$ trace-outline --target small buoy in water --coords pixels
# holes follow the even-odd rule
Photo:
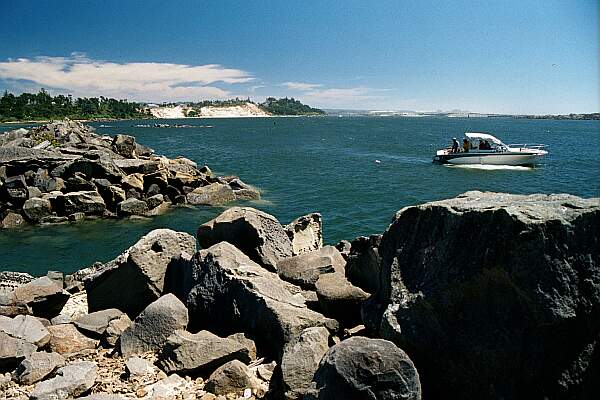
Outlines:
[[[376,164],[380,164],[382,162],[380,160],[376,159],[375,162]]]

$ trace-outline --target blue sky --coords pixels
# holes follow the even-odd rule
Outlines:
[[[260,101],[267,96],[292,96],[322,108],[437,110],[461,109],[482,112],[539,114],[600,111],[598,0],[564,1],[335,1],[117,1],[29,1],[3,0],[0,4],[0,88],[16,92],[36,90],[43,86],[53,92],[68,92],[78,96],[108,96],[144,101],[178,101],[247,96]]]

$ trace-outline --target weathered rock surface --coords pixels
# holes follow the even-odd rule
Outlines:
[[[35,223],[40,222],[43,218],[48,216],[52,214],[52,209],[50,201],[46,199],[36,197],[34,198],[30,198],[26,200],[22,208],[23,209],[23,213],[27,219]]]
[[[14,379],[21,384],[30,385],[43,379],[56,370],[56,369],[65,365],[65,359],[62,355],[53,352],[49,353],[45,352],[35,352],[21,362],[14,373]]]
[[[314,378],[317,388],[314,398],[325,400],[334,399],[360,400],[367,399],[404,399],[417,400],[421,399],[421,387],[418,373],[413,363],[403,350],[397,347],[391,342],[380,339],[370,339],[358,336],[343,341],[331,347],[323,358]]]
[[[198,242],[202,248],[207,248],[219,242],[228,242],[234,245],[254,261],[270,270],[275,271],[277,262],[283,258],[292,256],[292,244],[284,229],[274,217],[256,209],[245,207],[232,207],[224,212],[214,219],[200,226],[197,233]]]
[[[285,346],[281,362],[281,376],[286,399],[302,399],[304,395],[308,393],[310,389],[315,387],[312,380],[321,360],[328,350],[329,331],[322,327],[312,327],[304,330],[299,336]]]
[[[307,308],[298,288],[281,280],[276,274],[268,271],[251,260],[239,250],[229,243],[221,242],[196,254],[192,260],[196,283],[188,297],[188,305],[193,322],[201,327],[209,321],[211,330],[224,336],[238,332],[246,332],[257,342],[258,349],[276,356],[281,354],[284,344],[300,334],[306,328],[313,326],[324,326],[331,330],[338,330],[337,322]],[[293,288],[299,292],[293,293]]]
[[[149,361],[139,357],[135,356],[136,357],[131,357],[127,360],[125,365],[127,373],[129,377],[142,377],[156,373],[156,367]]]
[[[161,349],[167,341],[168,338],[177,330],[185,330],[189,321],[188,316],[188,311],[183,303],[172,294],[168,294],[161,297],[146,307],[143,311],[134,321],[131,326],[124,331],[120,338],[120,346],[121,354],[126,357],[143,353],[149,351],[156,351]]]
[[[348,255],[345,273],[349,281],[354,285],[359,287],[369,293],[376,293],[379,288],[379,280],[381,269],[381,259],[379,255],[379,247],[381,240],[381,235],[372,235],[368,237],[359,237],[352,241]]]
[[[13,302],[16,304],[25,304],[31,308],[34,315],[46,318],[51,318],[59,314],[62,308],[69,298],[69,293],[65,291],[58,285],[48,277],[40,277],[24,285],[17,287],[13,293]]]
[[[103,198],[95,191],[78,191],[67,193],[63,196],[57,198],[59,202],[57,207],[62,215],[69,215],[78,212],[82,212],[89,215],[102,215],[106,208]]]
[[[277,264],[277,272],[280,277],[285,280],[300,286],[304,289],[311,290],[315,290],[315,284],[321,274],[338,272],[343,274],[346,262],[342,256],[336,248],[332,246],[326,246],[321,249],[303,253],[299,255],[280,260]]]
[[[57,372],[57,376],[51,379],[38,383],[29,397],[33,400],[51,400],[66,399],[76,397],[84,393],[94,385],[97,375],[97,367],[95,363],[88,361],[81,361],[73,363],[61,368]]]
[[[47,327],[47,328],[51,335],[49,346],[51,350],[60,354],[70,354],[77,353],[84,350],[97,348],[98,341],[87,337],[78,331],[76,327],[72,324],[60,324],[58,325],[52,325]]]
[[[258,386],[258,382],[247,366],[238,360],[233,360],[220,367],[211,374],[205,385],[205,390],[216,395],[221,395],[234,394],[238,396],[242,395],[246,389],[252,389]]]
[[[19,315],[12,318],[12,319],[4,316],[0,316],[0,331],[1,331],[15,338],[24,340],[38,347],[42,347],[48,343],[50,339],[50,334],[41,322],[35,317],[28,315]]]
[[[361,308],[362,304],[370,295],[349,282],[342,273],[322,274],[316,283],[316,291],[319,303],[324,315],[334,318],[347,327],[356,325],[361,323]]]
[[[232,188],[228,185],[216,182],[205,186],[196,188],[191,192],[186,195],[187,201],[189,204],[198,205],[219,206],[236,200],[236,197]]]
[[[181,252],[194,253],[196,240],[190,235],[166,229],[159,229],[152,231],[114,260],[108,263],[97,273],[87,278],[84,283],[87,291],[89,308],[91,312],[111,308],[116,308],[128,314],[130,318],[135,318],[146,306],[160,297],[163,292],[165,274],[172,257],[179,255]]]
[[[308,215],[300,217],[293,221],[285,227],[287,233],[292,243],[293,253],[296,255],[320,249],[323,245],[323,223],[321,213],[313,213]]]
[[[248,349],[235,340],[226,338],[222,338],[207,331],[201,331],[195,334],[190,333],[182,330],[177,330],[167,340],[159,357],[158,364],[159,368],[168,373],[176,372],[196,375],[209,373],[225,363],[235,359],[247,363],[251,361],[249,354]]]
[[[381,288],[363,314],[369,330],[399,344],[410,353],[417,366],[429,398],[443,398],[449,393],[461,398],[591,398],[600,391],[600,341],[600,229],[600,199],[583,199],[569,195],[534,195],[526,196],[495,193],[468,192],[455,198],[402,209],[384,234],[379,249],[382,260]]]
[[[94,335],[100,336],[104,334],[109,324],[112,320],[120,318],[123,314],[120,310],[112,308],[90,313],[73,320],[74,325],[81,330]]]
[[[117,205],[117,214],[122,217],[134,215],[143,216],[147,214],[149,210],[148,205],[145,201],[141,200],[131,197]]]
[[[3,332],[0,332],[0,371],[7,370],[12,370],[26,357],[36,351],[37,346],[22,339],[15,338]]]
[[[122,314],[118,319],[113,319],[109,322],[103,337],[103,340],[110,346],[116,346],[118,340],[122,334],[132,323],[131,319],[126,314]]]
[[[19,214],[14,212],[8,212],[2,219],[0,223],[1,228],[14,228],[22,225],[26,223],[25,222],[24,218]]]

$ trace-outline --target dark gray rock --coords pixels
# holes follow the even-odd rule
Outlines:
[[[110,184],[109,180],[103,179],[94,180],[98,191],[104,200],[107,207],[111,210],[116,210],[118,204],[126,200],[126,195],[125,190],[118,186]]]
[[[162,194],[157,194],[147,198],[146,201],[147,204],[149,209],[153,209],[159,206],[164,203],[164,198]]]
[[[136,146],[136,142],[133,136],[119,134],[114,137],[111,146],[114,152],[126,158],[133,158],[135,153]]]
[[[421,387],[418,373],[413,363],[404,351],[397,347],[391,342],[380,339],[371,339],[357,336],[343,341],[333,346],[323,358],[314,378],[317,388],[317,394],[313,397],[321,400],[338,399],[357,400],[372,399],[383,400],[402,399],[417,400],[421,399]]]
[[[160,165],[157,161],[142,159],[116,159],[114,161],[115,165],[124,171],[125,173],[130,174],[136,173],[147,174],[155,172],[159,169]]]
[[[23,175],[16,176],[7,177],[1,189],[5,193],[3,193],[7,200],[16,205],[21,205],[27,200],[28,196],[27,184]]]
[[[120,310],[111,308],[84,315],[75,319],[73,322],[76,327],[81,330],[92,335],[100,336],[104,334],[110,322],[114,319],[120,318],[123,314]]]
[[[24,202],[22,210],[24,215],[29,221],[36,223],[40,222],[43,218],[51,215],[52,209],[50,201],[46,199],[36,197],[34,198],[30,198]]]
[[[277,272],[280,277],[285,280],[300,286],[304,289],[315,290],[315,284],[321,274],[338,272],[343,274],[346,262],[337,249],[332,246],[327,246],[320,249],[309,252],[303,252],[302,254],[280,260],[277,264]]]
[[[296,338],[285,346],[280,366],[281,370],[282,384],[286,399],[301,399],[310,389],[314,389],[315,386],[312,380],[319,366],[321,360],[328,350],[329,332],[324,327],[312,327],[306,329]]]
[[[331,274],[324,274],[320,276],[315,285],[317,295],[323,314],[329,317],[334,318],[346,327],[353,326],[361,323],[361,308],[362,304],[370,295],[349,282],[342,273],[333,273]]]
[[[246,388],[255,389],[258,385],[257,380],[247,366],[238,360],[233,360],[220,367],[212,373],[206,382],[204,389],[210,393],[217,395],[235,394],[237,396],[241,396]]]
[[[236,333],[228,336],[227,335],[227,339],[231,339],[236,341],[248,350],[248,354],[251,360],[255,360],[257,356],[257,351],[255,342],[251,339],[244,333]]]
[[[256,209],[244,207],[232,207],[224,212],[214,219],[198,227],[197,237],[201,247],[207,248],[217,243],[225,241],[230,243],[237,247],[245,254],[253,260],[271,271],[275,271],[277,262],[283,258],[292,256],[292,244],[284,229],[274,217]]]
[[[534,195],[526,196],[495,193],[469,192],[452,199],[401,209],[383,236],[379,250],[382,260],[381,287],[376,296],[363,311],[365,322],[370,331],[403,345],[417,365],[429,398],[445,398],[449,392],[460,398],[594,398],[600,391],[600,293],[598,289],[600,280],[600,199],[583,199],[569,195]]]
[[[134,215],[143,216],[149,211],[148,205],[145,201],[141,200],[131,197],[124,201],[123,201],[117,205],[117,214],[122,217]]]
[[[268,355],[279,357],[284,345],[302,332],[305,328],[313,326],[324,326],[331,330],[338,330],[337,322],[307,308],[299,288],[283,281],[274,273],[267,271],[251,260],[239,250],[227,242],[222,242],[196,254],[192,260],[196,284],[188,296],[188,304],[190,315],[196,323],[204,324],[210,320],[211,331],[224,336],[238,332],[244,332],[256,340],[259,350]]]
[[[248,349],[237,341],[232,339],[222,338],[207,331],[201,331],[195,334],[190,333],[182,330],[177,330],[167,340],[159,357],[157,364],[159,368],[169,374],[175,372],[196,375],[210,373],[222,365],[234,359],[246,363],[251,361]]]
[[[124,173],[116,166],[112,160],[108,159],[93,160],[80,158],[71,162],[66,167],[61,177],[64,179],[74,175],[75,173],[80,172],[89,180],[93,178],[103,178],[108,180],[113,183],[119,183],[121,180]]]
[[[39,381],[50,375],[57,369],[65,365],[65,358],[60,354],[52,352],[35,352],[21,362],[14,373],[14,379],[21,384],[26,385],[30,385]]]
[[[31,400],[49,400],[66,399],[76,397],[86,392],[94,385],[97,375],[97,367],[95,363],[88,361],[80,361],[64,366],[57,371],[57,376],[51,379],[38,383],[33,391],[30,395]]]
[[[114,260],[108,263],[96,273],[86,278],[84,282],[88,298],[88,304],[90,312],[111,308],[116,308],[128,314],[131,318],[135,318],[146,306],[160,297],[163,293],[165,273],[172,257],[185,252],[192,254],[195,252],[195,239],[188,234],[165,229],[159,229],[152,231]]]
[[[121,354],[125,357],[143,353],[149,351],[156,351],[161,349],[165,344],[168,338],[177,330],[183,330],[187,327],[188,321],[188,312],[184,304],[172,294],[168,294],[161,297],[149,305],[144,310],[134,321],[131,326],[124,331],[120,338],[120,348]]]
[[[297,218],[285,227],[287,233],[292,243],[293,251],[295,255],[320,249],[323,245],[322,221],[322,217],[320,213],[313,213]]]
[[[84,174],[80,172],[76,172],[73,176],[69,177],[65,182],[67,191],[71,192],[80,191],[95,191],[96,187],[93,182],[89,181]]]
[[[57,197],[58,204],[56,211],[61,215],[69,215],[78,212],[82,212],[91,215],[102,215],[106,208],[103,198],[95,191],[80,191],[74,192],[67,193],[63,196]]]
[[[16,288],[13,293],[13,304],[25,304],[32,309],[33,315],[50,319],[59,314],[70,295],[48,277],[40,277],[26,284]]]
[[[379,254],[379,247],[382,235],[373,235],[368,237],[359,237],[352,241],[350,250],[348,255],[346,269],[346,276],[351,283],[370,293],[376,293],[379,288],[379,278],[381,270],[381,260]]]

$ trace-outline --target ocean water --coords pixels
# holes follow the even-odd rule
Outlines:
[[[239,203],[255,207],[274,215],[283,223],[316,210],[323,214],[325,242],[330,243],[384,231],[397,210],[410,205],[452,197],[469,190],[478,190],[520,193],[569,193],[585,197],[600,197],[600,121],[567,121],[500,118],[480,118],[323,117],[319,118],[217,119],[169,120],[162,123],[196,125],[192,128],[134,128],[149,121],[124,121],[93,124],[100,134],[130,133],[140,142],[170,157],[185,156],[223,176],[233,174],[262,189],[262,201]],[[50,269],[70,272],[88,266],[94,262],[111,260],[153,228],[165,227],[194,234],[198,226],[219,214],[224,208],[198,207],[181,207],[163,216],[147,220],[98,221],[0,231],[0,270],[13,270],[41,274]],[[543,164],[535,168],[509,167],[473,168],[436,165],[431,162],[436,149],[448,146],[452,137],[459,137],[466,131],[492,132],[506,143],[545,143],[550,151]],[[0,125],[0,132],[15,128]]]

